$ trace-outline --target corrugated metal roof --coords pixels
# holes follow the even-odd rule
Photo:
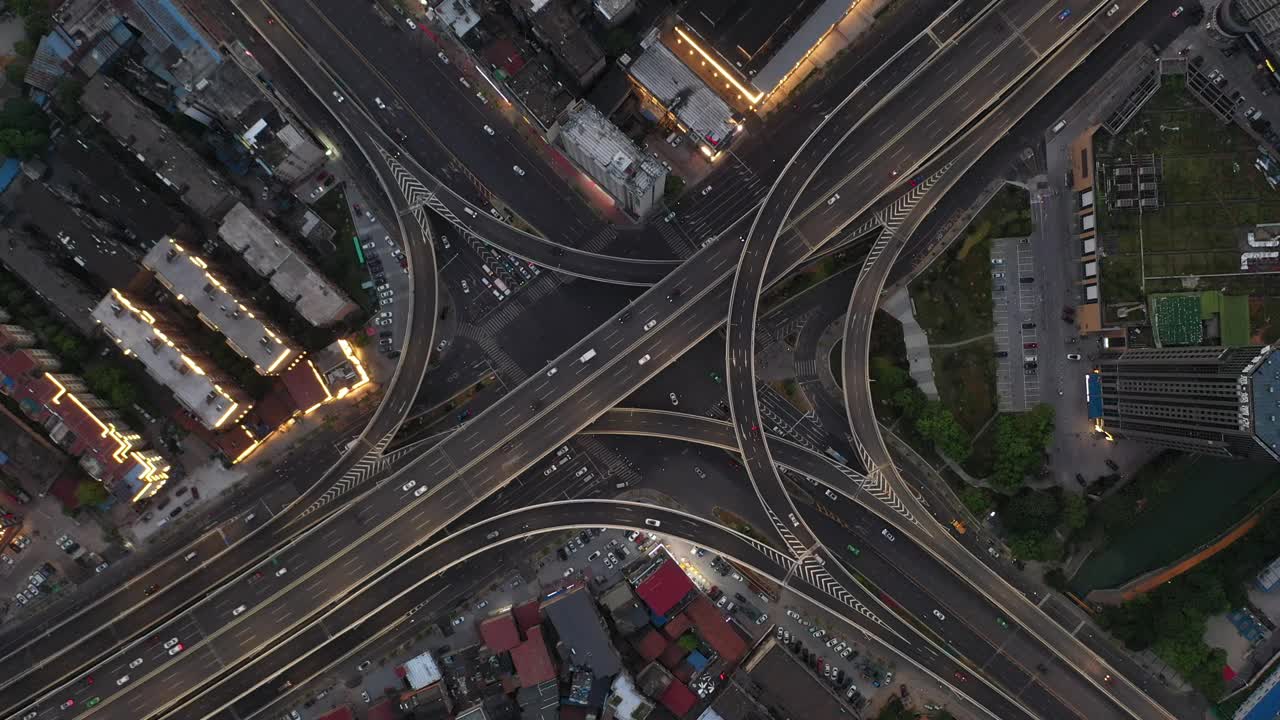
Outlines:
[[[853,5],[849,0],[826,0],[804,23],[796,33],[789,38],[773,57],[752,79],[752,84],[756,89],[766,93],[773,89],[827,32],[835,24],[840,21]]]
[[[733,110],[669,49],[661,43],[655,43],[631,64],[629,71],[631,76],[676,115],[680,122],[714,145],[718,145],[732,133]]]

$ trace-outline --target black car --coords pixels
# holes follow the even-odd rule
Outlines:
[[[632,315],[631,311],[628,310],[623,312],[618,319],[619,325],[627,322],[631,319]]]
[[[1020,282],[1024,284],[1029,284],[1034,282],[1034,277],[1020,277]]]
[[[1024,329],[1033,329],[1036,327],[1036,323],[1032,322],[1025,322],[1020,326]]]
[[[678,288],[671,291],[666,297],[668,302],[673,302],[681,296],[681,290]]]
[[[735,593],[734,596],[736,600],[740,603],[746,603],[747,601],[746,597],[740,593]]]
[[[1039,363],[1032,361],[1030,362],[1025,362],[1024,367],[1031,369],[1037,368]]]
[[[1087,483],[1085,479],[1082,474],[1076,472],[1075,477],[1078,484],[1082,487],[1086,487]]]
[[[1106,465],[1113,471],[1118,471],[1119,469],[1118,465],[1113,460],[1109,458],[1105,460]]]
[[[1008,356],[1008,352],[1006,351],[997,351],[993,354],[998,358],[1003,358]]]

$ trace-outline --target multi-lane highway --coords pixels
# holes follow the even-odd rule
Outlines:
[[[239,659],[268,646],[293,623],[303,624],[311,613],[323,610],[315,594],[357,585],[392,558],[417,544],[609,407],[723,321],[729,293],[720,285],[731,273],[741,246],[723,239],[736,237],[728,233],[639,299],[624,315],[619,315],[516,390],[510,396],[425,454],[414,468],[332,516],[310,534],[296,541],[281,561],[287,572],[277,575],[280,566],[256,580],[271,579],[262,594],[249,597],[244,612],[234,614],[238,586],[216,593],[168,626],[193,634],[189,651],[179,652],[165,667],[120,686],[131,691],[108,697],[92,714],[107,717],[139,717],[143,710],[134,698],[162,699],[172,683],[213,678]],[[771,281],[808,254],[809,246],[799,234],[782,234],[773,248],[773,262],[761,260],[761,279]],[[353,567],[340,567],[349,548],[377,546],[373,567],[352,559]],[[811,221],[816,238],[825,238],[841,224],[838,213]],[[892,182],[871,178],[863,196],[875,200],[876,190]],[[127,651],[103,666],[107,671],[132,662]],[[54,695],[42,707],[51,707],[59,702]],[[332,505],[318,502],[311,509],[322,510]],[[414,478],[415,486],[405,489],[408,478]]]

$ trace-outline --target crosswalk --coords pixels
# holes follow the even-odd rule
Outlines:
[[[517,385],[529,376],[494,339],[494,335],[489,332],[468,324],[462,324],[458,326],[457,334],[474,342],[480,346],[499,374],[512,383]]]
[[[808,548],[800,541],[792,531],[777,515],[772,508],[766,505],[765,508],[770,520],[774,527],[778,535],[782,538],[785,545],[793,558],[801,558],[808,552]]]
[[[676,226],[667,222],[657,222],[656,226],[659,234],[666,242],[668,246],[675,255],[682,260],[691,257],[697,249],[692,242],[680,233]]]
[[[811,359],[805,360],[797,360],[794,364],[795,372],[797,381],[802,384],[817,379],[816,360]]]
[[[580,249],[587,252],[598,253],[600,252],[617,238],[617,233],[612,226],[605,226],[580,246]]]
[[[637,484],[643,479],[642,475],[636,470],[622,457],[615,452],[605,443],[595,436],[589,435],[579,435],[576,440],[596,461],[604,467],[604,476],[613,479],[614,483],[625,481],[629,484]]]

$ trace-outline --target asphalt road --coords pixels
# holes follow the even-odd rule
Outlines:
[[[1064,660],[1086,675],[1097,688],[1104,689],[1126,710],[1137,717],[1169,717],[1167,710],[1120,674],[1113,685],[1104,683],[1104,676],[1119,674],[1072,634],[1037,610],[1024,596],[991,572],[984,564],[959,545],[934,532],[932,540],[908,525],[902,531],[916,538],[959,576],[965,577],[1010,613],[1012,618],[1042,638],[1047,646],[1054,648]],[[863,459],[868,467],[893,468],[871,409],[866,363],[872,313],[865,310],[874,307],[884,283],[911,230],[919,221],[919,216],[906,218],[901,233],[891,238],[877,260],[868,267],[850,300],[844,347],[857,349],[844,354],[845,392],[852,430],[867,454]],[[1000,128],[1000,119],[1019,112],[1015,100],[1020,96],[1037,99],[1057,82],[1057,76],[1037,76],[1009,96],[1010,103],[994,111],[990,122],[966,138],[967,150],[986,148],[998,138],[984,135],[990,127]],[[1090,22],[1068,45],[1070,51],[1049,62],[1062,68],[1063,76],[1079,62],[1072,59],[1101,41],[1135,9],[1131,6],[1113,17],[1100,16]],[[928,515],[909,488],[892,469],[885,474],[908,510],[920,518]],[[1147,11],[1149,15],[1162,10],[1158,5]],[[921,216],[929,208],[920,208]]]
[[[775,530],[797,556],[814,550],[817,538],[799,519],[795,507],[781,481],[763,435],[754,364],[758,305],[771,255],[785,223],[797,206],[811,210],[826,199],[819,215],[831,214],[837,225],[862,214],[899,175],[911,173],[960,128],[985,110],[986,104],[1019,78],[1053,42],[1074,28],[1073,16],[1062,19],[1049,13],[1050,2],[1029,9],[1029,3],[998,2],[947,37],[929,31],[905,51],[889,70],[869,78],[865,87],[842,102],[799,153],[791,159],[771,189],[751,229],[734,278],[726,348],[730,404],[750,479],[763,505],[771,511]],[[827,163],[842,175],[834,189],[818,175]],[[844,143],[848,137],[875,138],[869,143]],[[911,194],[922,192],[913,179]],[[1084,1],[1075,10],[1083,18]]]
[[[507,400],[478,417],[424,455],[412,472],[430,491],[420,498],[409,497],[396,481],[382,486],[360,501],[356,509],[329,518],[324,525],[294,543],[295,553],[282,559],[296,571],[270,581],[288,584],[270,595],[271,602],[247,603],[246,611],[227,621],[226,602],[219,592],[190,612],[224,620],[211,626],[208,637],[193,640],[193,652],[184,652],[159,672],[129,683],[124,698],[165,698],[167,684],[209,677],[213,653],[205,649],[217,645],[217,657],[227,664],[270,644],[294,622],[300,622],[318,609],[318,597],[355,583],[373,573],[401,550],[420,542],[536,460],[543,448],[557,445],[609,405],[616,396],[641,382],[721,322],[726,292],[715,288],[726,276],[738,248],[722,241],[714,244],[631,305],[629,320],[604,326],[547,370],[512,392]],[[111,697],[93,712],[97,715],[128,717],[137,713],[136,700],[112,701]],[[793,266],[809,249],[803,242],[785,243],[775,250],[782,268]],[[336,548],[366,548],[377,555],[372,561],[334,555]],[[447,482],[462,472],[469,473],[466,484],[454,487]],[[116,656],[110,663],[128,662],[128,652]],[[577,354],[598,351],[584,363]],[[546,417],[563,404],[565,412]],[[607,374],[602,383],[589,382]]]
[[[67,617],[58,618],[54,624],[32,626],[26,634],[12,638],[0,663],[4,686],[0,691],[0,709],[10,711],[39,693],[86,672],[87,667],[113,649],[139,639],[149,628],[176,616],[173,627],[183,629],[188,621],[178,614],[250,564],[280,548],[294,533],[284,527],[291,517],[290,510],[272,519],[268,512],[261,513],[251,524],[257,531],[245,537],[234,539],[221,532],[200,537],[193,548],[184,548],[150,568],[124,586]],[[405,338],[400,363],[379,407],[350,452],[328,466],[318,466],[304,459],[298,469],[304,485],[323,490],[331,481],[356,468],[369,448],[394,432],[419,389],[432,346],[437,304],[436,267],[432,246],[420,225],[410,220],[399,226],[416,289],[409,310],[412,335]],[[342,139],[357,154],[361,148],[373,155],[368,145],[369,120],[349,105],[340,104],[333,108],[339,122],[353,132]],[[71,699],[82,705],[100,690],[81,680],[73,680],[56,705]],[[385,165],[374,162],[379,181],[395,187]],[[210,561],[185,560],[190,551]],[[407,208],[393,196],[392,203],[399,211]],[[143,594],[145,588],[159,586],[155,592]]]
[[[608,501],[577,501],[526,508],[492,518],[431,545],[391,573],[353,597],[309,629],[240,668],[209,693],[178,709],[182,717],[241,718],[278,700],[280,696],[336,662],[384,628],[397,624],[430,593],[422,586],[448,568],[497,549],[512,553],[505,545],[542,532],[574,528],[605,527],[655,531],[649,521],[657,521],[660,532],[710,548],[780,582],[788,577],[789,566],[778,563],[779,553],[712,522],[660,507]],[[913,626],[876,607],[882,625],[848,605],[836,605],[798,575],[789,576],[792,589],[823,603],[858,627],[889,637],[888,645],[918,663],[934,668],[943,678],[965,669],[927,644]],[[1003,718],[1030,717],[980,680],[963,684],[961,690]],[[859,590],[848,602],[874,608],[877,604],[869,594]]]

